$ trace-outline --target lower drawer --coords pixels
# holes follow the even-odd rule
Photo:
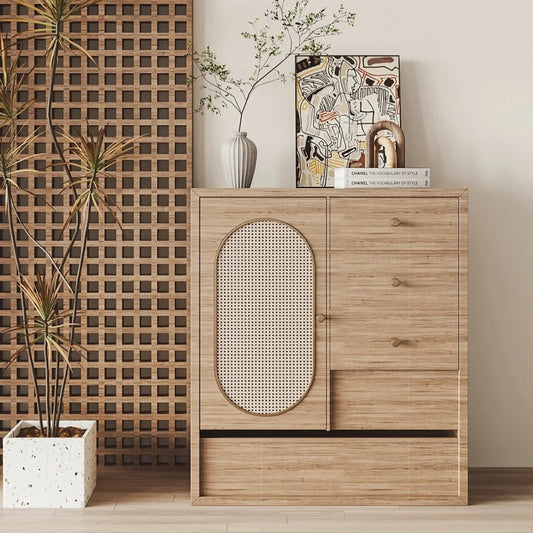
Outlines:
[[[458,380],[458,373],[453,371],[334,371],[331,375],[331,429],[357,430],[361,429],[378,430],[409,430],[413,429],[424,430],[458,430],[459,411],[458,400],[459,385]]]
[[[457,439],[452,437],[431,438],[275,437],[249,437],[233,438],[201,438],[200,447],[200,498],[192,503],[203,504],[252,504],[263,503],[296,504],[404,504],[412,503],[443,504],[466,504],[466,497],[458,493],[460,471],[459,467]]]

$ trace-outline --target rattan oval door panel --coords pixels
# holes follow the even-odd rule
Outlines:
[[[279,220],[258,220],[243,224],[230,233],[223,242],[218,254],[216,268],[216,372],[221,391],[232,404],[248,413],[267,416],[278,415],[296,406],[304,397],[312,383],[314,371],[313,315],[314,259],[308,243],[296,229]]]
[[[253,215],[265,206],[253,206],[255,200],[229,199],[226,205],[203,198],[200,227],[201,269],[202,279],[213,278],[201,287],[201,319],[212,324],[208,335],[202,336],[200,360],[201,393],[204,398],[200,415],[202,429],[282,429],[293,428],[326,429],[325,349],[326,325],[315,321],[315,315],[325,313],[325,202],[321,199],[298,200],[303,206],[294,207],[294,201],[263,199],[273,204],[266,217],[257,220]]]

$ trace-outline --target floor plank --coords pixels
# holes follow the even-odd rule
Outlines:
[[[475,469],[470,474],[470,505],[449,507],[263,507],[244,506],[224,507],[191,507],[188,498],[188,475],[183,472],[113,468],[100,470],[97,487],[86,510],[16,510],[0,508],[0,530],[23,532],[37,530],[41,533],[64,533],[81,532],[102,533],[357,533],[533,533],[533,469]]]

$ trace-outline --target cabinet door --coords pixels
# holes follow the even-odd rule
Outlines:
[[[284,198],[217,198],[201,198],[200,210],[200,430],[245,429],[326,429],[326,325],[315,321],[315,314],[326,314],[326,199]]]

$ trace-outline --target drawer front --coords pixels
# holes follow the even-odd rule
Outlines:
[[[203,438],[200,444],[202,477],[199,497],[211,497],[221,503],[231,503],[233,498],[243,504],[278,502],[285,504],[297,503],[364,504],[401,504],[419,502],[449,503],[462,503],[458,500],[458,447],[456,438],[257,438]]]
[[[348,319],[367,316],[397,319],[404,318],[406,322],[406,331],[409,331],[409,322],[411,318],[430,318],[437,324],[442,322],[445,316],[458,316],[458,254],[453,252],[426,253],[422,252],[368,252],[332,251],[331,256],[331,317]]]
[[[362,317],[358,318],[331,316],[331,370],[355,370],[359,369],[382,370],[458,370],[458,316],[441,317],[440,323],[431,318],[415,318],[385,315],[381,317]]]
[[[458,406],[458,373],[451,371],[432,372],[384,371],[338,371],[331,374],[331,428],[337,430],[457,430],[459,413]]]
[[[331,366],[332,370],[369,369],[381,369],[458,370],[458,254],[454,252],[377,252],[335,251],[331,253],[331,298],[330,302]]]
[[[331,198],[331,250],[442,250],[457,251],[459,242],[458,235],[458,198],[453,198]]]

